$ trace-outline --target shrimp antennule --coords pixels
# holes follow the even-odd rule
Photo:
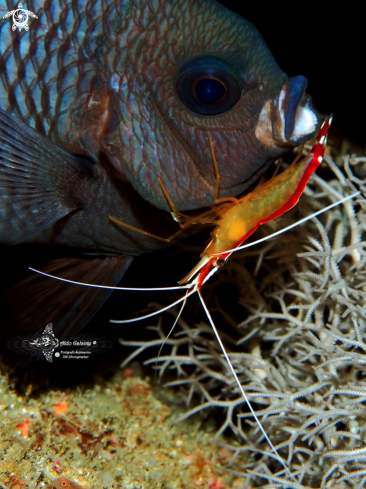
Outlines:
[[[251,404],[243,388],[237,375],[230,359],[226,351],[214,322],[202,296],[201,291],[197,288],[197,292],[206,315],[209,321],[215,336],[223,353],[225,359],[227,363],[241,394],[256,422],[258,426],[265,438],[276,458],[280,463],[283,467],[288,475],[296,482],[295,478],[272,443],[270,439],[266,433]]]

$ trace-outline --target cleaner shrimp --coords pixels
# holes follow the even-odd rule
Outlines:
[[[302,159],[298,158],[282,173],[274,177],[247,195],[239,199],[218,199],[218,183],[216,187],[216,195],[217,207],[193,219],[175,210],[174,205],[169,199],[162,184],[162,189],[172,209],[173,215],[180,224],[183,231],[190,225],[198,223],[217,224],[212,233],[212,240],[202,254],[199,262],[179,283],[177,287],[154,288],[150,289],[101,286],[71,281],[50,275],[34,269],[30,269],[51,278],[78,285],[117,290],[158,291],[180,289],[186,289],[185,296],[158,311],[136,318],[124,320],[113,320],[112,322],[121,324],[150,318],[165,311],[178,304],[182,304],[180,311],[168,336],[169,336],[180,317],[187,300],[192,295],[197,293],[224,357],[242,397],[245,401],[260,430],[267,441],[275,457],[282,466],[287,478],[288,487],[300,487],[287,465],[267,435],[250,402],[245,392],[219,335],[211,315],[201,294],[201,288],[225,263],[232,253],[254,245],[290,229],[359,195],[361,192],[356,192],[308,216],[294,224],[260,240],[245,245],[241,244],[262,225],[280,216],[295,206],[311,176],[323,160],[327,135],[331,122],[331,118],[327,118],[321,128],[310,153]],[[173,239],[182,231],[177,231],[168,241]],[[112,218],[114,222],[124,225],[124,223]],[[132,231],[144,232],[129,226]]]

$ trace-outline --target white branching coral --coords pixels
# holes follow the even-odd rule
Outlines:
[[[359,197],[289,232],[259,246],[232,256],[226,267],[209,286],[212,294],[217,286],[226,280],[238,287],[244,318],[238,325],[228,310],[223,311],[217,325],[220,331],[225,330],[225,321],[230,324],[231,331],[238,335],[235,339],[221,333],[235,370],[267,433],[281,455],[287,462],[296,481],[290,481],[270,450],[246,406],[232,377],[210,327],[205,324],[189,324],[180,317],[175,333],[165,343],[162,355],[147,362],[156,364],[160,378],[169,369],[177,372],[177,380],[169,383],[185,390],[188,404],[196,396],[196,403],[179,420],[209,408],[219,408],[224,414],[217,435],[231,430],[237,441],[228,443],[233,452],[231,465],[246,478],[247,486],[301,488],[365,487],[366,482],[366,243],[364,235],[366,228],[366,201]],[[299,213],[307,215],[359,189],[366,198],[366,158],[343,157],[343,168],[338,167],[330,157],[326,155],[324,167],[325,179],[315,174],[306,189],[297,208],[271,225],[277,229],[295,221]],[[126,361],[152,346],[161,346],[165,339],[160,319],[154,328],[158,339],[148,342],[128,342],[138,348]]]

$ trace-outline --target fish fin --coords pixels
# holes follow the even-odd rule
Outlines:
[[[0,305],[3,319],[2,323],[7,328],[0,328],[0,343],[9,345],[21,336],[41,335],[49,323],[53,323],[53,333],[59,341],[72,338],[92,317],[99,309],[110,295],[111,291],[83,286],[73,285],[43,276],[29,270],[25,267],[21,267],[3,282]],[[69,256],[44,260],[33,260],[29,265],[44,272],[67,279],[95,284],[113,286],[117,285],[132,261],[133,257],[119,255],[98,258],[92,257],[81,258]]]
[[[0,242],[7,245],[13,245],[21,242],[42,230],[50,226],[73,210],[83,206],[73,195],[72,191],[78,177],[86,173],[86,163],[59,148],[49,139],[28,126],[12,115],[0,110]]]

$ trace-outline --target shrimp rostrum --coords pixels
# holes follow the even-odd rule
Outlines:
[[[242,399],[241,403],[245,401],[250,411],[247,416],[252,416],[263,436],[267,441],[272,451],[272,456],[280,463],[280,468],[275,478],[270,479],[280,487],[282,483],[286,483],[288,487],[301,487],[297,474],[291,473],[287,465],[291,460],[290,454],[286,463],[279,452],[281,446],[275,447],[267,435],[244,390],[234,367],[219,335],[213,320],[201,294],[201,288],[207,281],[228,259],[232,253],[254,244],[242,245],[245,240],[256,231],[258,227],[282,215],[296,205],[310,178],[324,158],[325,146],[331,119],[327,118],[321,128],[314,144],[309,154],[303,157],[299,155],[291,165],[280,174],[273,177],[267,182],[258,186],[255,190],[239,199],[218,199],[218,185],[216,195],[217,206],[198,217],[192,218],[176,211],[161,182],[162,190],[168,201],[173,215],[183,230],[196,223],[211,224],[215,225],[210,242],[202,254],[199,262],[179,283],[178,289],[186,289],[185,295],[174,303],[158,311],[138,318],[123,320],[112,320],[116,323],[127,323],[148,318],[166,310],[175,305],[181,303],[182,307],[174,324],[178,321],[188,297],[193,294],[197,293],[234,380]],[[351,199],[357,196],[361,192],[354,192],[353,194],[343,198],[296,223],[296,225]],[[103,286],[109,288],[120,290],[146,290]],[[72,282],[84,286],[98,287],[98,285]],[[68,282],[60,277],[44,274],[49,277]],[[292,225],[274,234],[278,234],[295,226]],[[162,289],[147,289],[150,290],[171,290],[172,286]],[[134,232],[141,232],[140,230],[127,226]],[[114,222],[125,225],[113,217]],[[39,273],[43,272],[34,270]],[[176,236],[179,231],[172,238]]]

